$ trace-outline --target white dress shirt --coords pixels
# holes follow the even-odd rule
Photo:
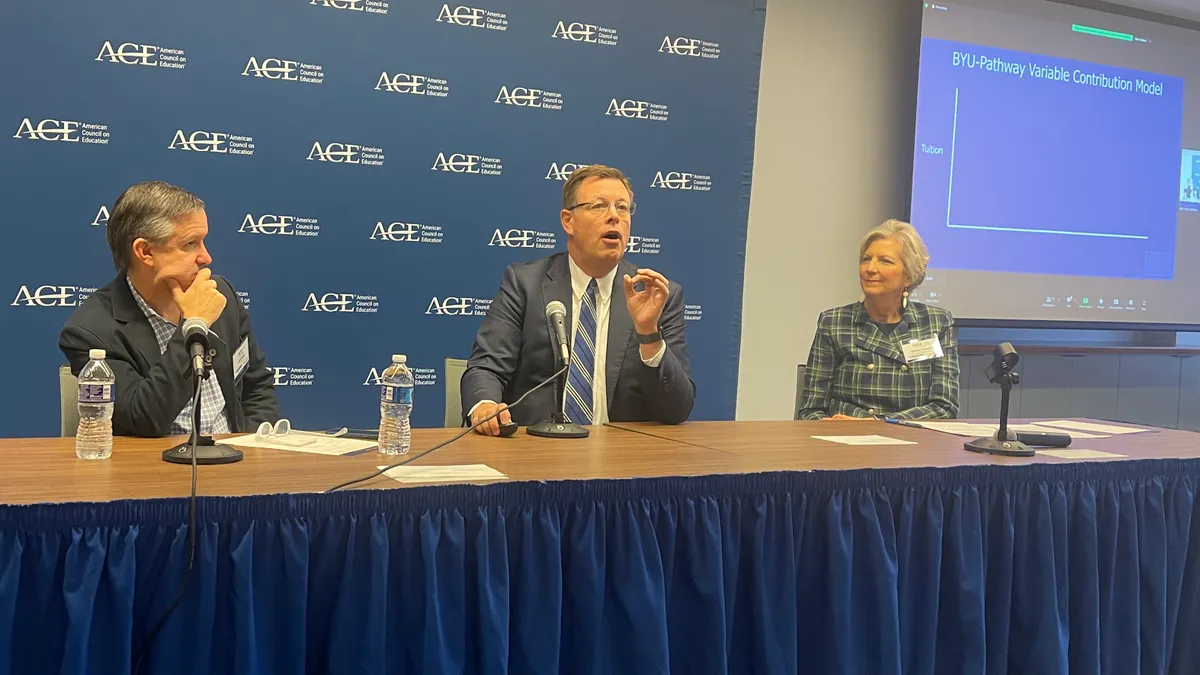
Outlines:
[[[606,387],[606,368],[608,331],[614,279],[617,272],[617,265],[605,277],[597,279],[596,317],[597,333],[594,344],[593,400],[592,425],[602,425],[608,422],[608,405]],[[569,343],[573,345],[579,322],[580,308],[584,294],[592,278],[581,269],[568,254],[569,266],[572,284],[572,323]],[[658,368],[665,354],[666,346],[665,341],[660,344],[658,352],[650,359],[641,359],[645,365]],[[481,400],[471,408],[470,415],[483,403],[496,403],[490,400]],[[564,403],[566,394],[564,390],[560,404]]]
[[[601,425],[608,422],[606,383],[606,370],[607,342],[612,294],[617,267],[614,267],[608,274],[601,278],[597,278],[596,317],[596,327],[593,381],[593,404],[592,419],[593,425]],[[573,346],[579,323],[580,309],[583,297],[592,278],[576,265],[573,259],[568,255],[572,284],[572,323],[570,339]],[[658,367],[665,353],[666,346],[664,341],[658,351],[651,359],[642,359],[643,363],[651,367]]]

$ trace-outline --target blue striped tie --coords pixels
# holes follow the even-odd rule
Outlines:
[[[594,359],[596,332],[596,302],[597,282],[592,278],[587,288],[580,304],[579,318],[571,353],[566,389],[565,412],[570,422],[581,425],[588,425],[592,424],[593,404],[593,378],[595,363]]]

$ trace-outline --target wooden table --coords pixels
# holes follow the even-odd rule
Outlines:
[[[562,440],[528,437],[523,430],[509,438],[484,437],[473,433],[413,463],[417,465],[487,464],[517,481],[647,477],[733,473],[754,470],[751,462],[725,453],[614,428],[594,428],[588,439]],[[33,439],[0,439],[0,503],[15,504],[177,497],[189,495],[191,466],[163,463],[160,451],[184,441],[183,437],[163,439],[115,438],[113,456],[107,461],[86,461],[75,458],[73,438]],[[374,451],[339,457],[244,447],[244,461],[228,465],[198,467],[198,494],[202,496],[242,496],[258,494],[319,492],[347,480],[368,474],[380,466],[405,458],[385,456]],[[413,455],[460,432],[455,429],[415,429],[413,433]],[[381,476],[355,487],[368,488],[402,487],[397,481]]]
[[[1054,463],[1075,461],[1040,455],[1031,458],[994,456],[966,451],[962,446],[969,438],[871,420],[858,421],[698,422],[675,426],[647,423],[616,423],[610,426],[658,438],[722,452],[749,461],[758,470],[837,470],[871,468],[945,467],[975,465]],[[1070,449],[1089,449],[1126,455],[1128,459],[1200,458],[1200,434],[1186,431],[1152,429],[1141,433],[1117,435],[1099,439],[1075,439]],[[854,446],[837,444],[812,438],[819,435],[835,436],[868,434],[878,435],[917,442],[918,445],[879,446]],[[1032,420],[1014,420],[1014,423],[1026,423]]]
[[[529,437],[522,431],[507,439],[471,434],[429,456],[414,460],[413,465],[487,464],[515,481],[686,476],[795,470],[930,467],[1071,461],[1048,457],[1010,458],[966,452],[962,446],[966,438],[873,421],[694,422],[676,426],[647,423],[617,423],[593,429],[589,438],[560,440]],[[110,461],[81,461],[74,456],[74,438],[0,439],[0,503],[15,504],[179,497],[190,493],[190,467],[162,462],[160,452],[184,440],[118,438]],[[320,492],[339,483],[364,475],[392,459],[372,451],[343,458],[245,447],[245,459],[232,465],[199,467],[198,494],[204,496],[242,496],[260,494]],[[1124,454],[1132,458],[1200,458],[1200,434],[1169,430],[1156,431],[1075,442],[1074,446]],[[815,439],[816,435],[853,435],[874,434],[915,441],[918,445],[888,446],[848,446]],[[455,429],[418,429],[413,432],[413,454],[460,433]],[[401,488],[401,484],[382,476],[355,487],[366,488]]]

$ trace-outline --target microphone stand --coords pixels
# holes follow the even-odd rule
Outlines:
[[[200,436],[201,422],[201,383],[212,375],[212,359],[216,351],[209,349],[203,361],[203,367],[199,370],[193,370],[194,389],[192,427],[190,436],[188,441],[163,451],[162,458],[164,462],[189,465],[205,465],[234,463],[243,460],[243,452],[227,445],[217,445],[210,436]]]
[[[565,385],[566,379],[569,375],[569,367],[566,367],[561,378],[554,378],[554,392],[557,409],[553,412],[549,421],[531,425],[526,428],[526,434],[533,436],[551,438],[587,438],[591,431],[586,427],[569,422],[565,414]],[[568,366],[569,362],[562,365]]]
[[[1010,396],[1012,388],[1015,384],[1019,384],[1019,373],[1005,372],[997,378],[1001,387],[1001,405],[998,430],[993,437],[983,437],[964,443],[964,449],[975,452],[1007,456],[1030,457],[1035,455],[1035,450],[1029,447],[1020,441],[1016,432],[1009,431],[1008,426]]]

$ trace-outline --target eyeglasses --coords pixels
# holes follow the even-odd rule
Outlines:
[[[262,441],[269,440],[279,443],[300,446],[311,444],[316,441],[311,437],[339,437],[347,434],[349,430],[345,427],[329,432],[313,432],[297,430],[293,430],[287,418],[280,419],[273,425],[269,422],[261,422],[255,434],[255,439]]]
[[[572,206],[567,210],[572,210],[585,206],[587,211],[596,216],[604,216],[614,205],[604,201],[599,201],[595,202],[581,202]],[[618,217],[626,220],[636,212],[636,203],[616,202],[615,207]]]

